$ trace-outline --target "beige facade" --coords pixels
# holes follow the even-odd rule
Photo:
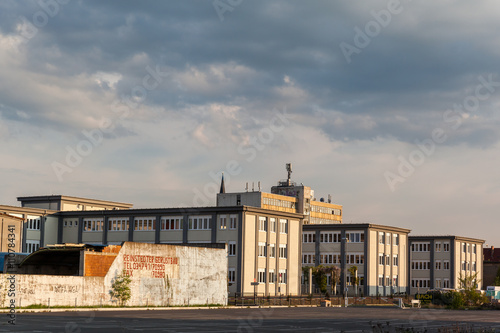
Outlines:
[[[482,289],[483,267],[482,246],[485,240],[455,236],[409,236],[409,259],[408,266],[411,271],[408,283],[410,286],[410,294],[423,293],[430,289],[461,289],[459,278],[467,276],[477,275],[478,284],[477,289]]]
[[[398,293],[406,293],[408,289],[407,281],[408,271],[406,266],[408,246],[408,234],[410,230],[401,228],[372,224],[343,224],[315,225],[303,225],[302,246],[302,267],[323,265],[328,266],[335,265],[341,269],[341,280],[337,289],[340,294],[347,288],[349,295],[388,295]],[[360,280],[359,286],[355,286],[351,283],[352,279],[348,270],[352,266],[357,266],[357,276]]]

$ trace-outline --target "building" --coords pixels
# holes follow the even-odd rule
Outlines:
[[[489,247],[491,248],[487,247],[483,248],[483,288],[490,286],[494,286],[495,280],[500,272],[500,250],[495,248],[494,246]]]
[[[59,219],[57,215],[58,211],[77,211],[100,210],[118,210],[131,208],[132,204],[76,197],[57,195],[48,195],[44,196],[38,196],[20,197],[16,198],[21,202],[21,207],[4,205],[0,205],[0,214],[3,214],[21,219],[23,222],[19,230],[19,236],[16,241],[20,248],[20,252],[24,252],[31,253],[48,244],[56,244],[58,237]]]
[[[303,226],[302,243],[302,266],[335,265],[341,268],[341,276],[338,291],[343,292],[347,287],[349,295],[384,296],[399,293],[408,293],[407,277],[409,273],[406,265],[407,259],[409,229],[373,224],[340,224],[320,225],[310,224]],[[349,267],[353,265],[357,266],[357,274],[360,281],[357,291],[351,283],[352,278],[347,271]]]
[[[297,184],[291,180],[292,167],[291,164],[287,164],[288,179],[279,181],[277,186],[271,187],[271,193],[261,192],[259,183],[258,191],[248,190],[248,183],[246,192],[226,193],[222,185],[220,193],[217,196],[217,206],[223,206],[244,205],[285,212],[296,213],[304,215],[303,220],[303,224],[323,224],[342,223],[342,206],[337,204],[332,204],[330,194],[326,201],[322,197],[318,202],[314,196],[314,190],[307,186]]]
[[[228,280],[230,293],[253,293],[254,289],[259,294],[272,296],[282,294],[298,295],[300,291],[300,246],[302,218],[300,214],[271,210],[241,205],[239,206],[228,206],[181,208],[138,209],[87,211],[70,211],[57,213],[59,220],[57,243],[79,243],[112,245],[120,244],[124,241],[165,244],[226,243],[228,250]],[[254,282],[259,282],[258,286],[251,285]]]
[[[477,274],[478,289],[482,289],[483,269],[482,248],[484,240],[449,235],[447,236],[409,236],[409,243],[408,266],[410,270],[410,274],[408,282],[410,286],[410,294],[423,293],[430,289],[435,289],[446,288],[457,289],[461,288],[459,280],[461,277],[470,276]]]

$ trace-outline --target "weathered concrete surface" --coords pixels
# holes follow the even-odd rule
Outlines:
[[[56,276],[48,275],[16,275],[4,274],[0,275],[0,306],[7,307],[13,299],[17,307],[39,304],[54,306],[84,306],[116,304],[116,300],[112,299],[109,294],[114,278],[124,270],[131,275],[131,298],[127,304],[138,306],[148,305],[155,306],[168,305],[219,304],[227,304],[227,265],[226,250],[210,248],[125,242],[105,277]]]

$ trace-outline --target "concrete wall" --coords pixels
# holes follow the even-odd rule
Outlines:
[[[121,249],[106,275],[102,277],[94,277],[39,275],[15,275],[15,301],[16,307],[27,306],[31,304],[36,304],[70,306],[82,306],[116,304],[116,300],[111,299],[109,293],[113,281],[124,269],[131,274],[131,298],[127,305],[187,305],[212,303],[221,304],[227,304],[227,262],[225,249],[168,245],[126,242]],[[8,295],[10,283],[8,279],[13,275],[1,274],[0,279],[0,306],[7,307],[11,299]]]

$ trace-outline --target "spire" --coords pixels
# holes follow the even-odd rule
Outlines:
[[[220,192],[218,193],[226,193],[225,190],[224,178],[224,174],[222,172],[221,184],[220,188]]]

